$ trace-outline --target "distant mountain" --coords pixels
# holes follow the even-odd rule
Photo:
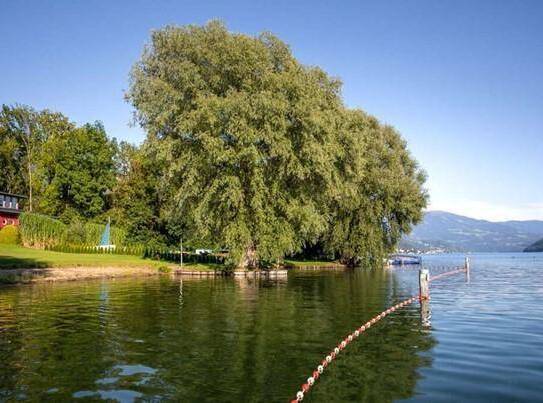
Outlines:
[[[524,252],[543,252],[543,239],[540,239],[540,240],[531,245],[524,249]]]
[[[411,248],[423,250],[441,248],[451,251],[468,252],[520,252],[543,237],[543,221],[515,221],[493,222],[471,218],[441,211],[430,211],[425,214],[423,222],[415,227],[411,234],[403,238],[400,246],[404,248]]]
[[[529,220],[527,221],[506,221],[502,222],[502,223],[515,228],[521,231],[535,234],[539,233],[543,234],[543,221],[533,220]]]

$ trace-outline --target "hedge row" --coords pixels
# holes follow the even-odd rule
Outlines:
[[[77,222],[67,225],[56,219],[41,214],[24,212],[20,216],[20,229],[21,241],[23,245],[38,248],[45,248],[58,247],[62,245],[78,245],[83,246],[92,245],[94,246],[99,244],[105,225],[90,223],[84,223]],[[126,232],[122,229],[111,226],[111,242],[119,247],[124,245],[126,241]]]
[[[84,225],[85,233],[86,243],[98,245],[100,243],[101,237],[105,229],[105,225],[93,223],[87,223]],[[110,231],[110,238],[111,244],[119,246],[120,245],[124,245],[126,241],[126,232],[119,228],[111,226]]]
[[[224,264],[227,258],[223,255],[203,254],[188,253],[184,252],[183,255],[183,263],[207,263]],[[160,250],[146,249],[143,257],[148,258],[172,262],[180,263],[180,252],[176,251]]]
[[[114,254],[125,255],[144,256],[145,252],[145,247],[140,245],[130,246],[123,246],[112,248],[102,248],[98,246],[94,245],[63,244],[59,245],[50,245],[45,247],[46,250],[68,253],[75,253],[98,254]]]
[[[65,243],[67,235],[67,226],[60,221],[44,215],[33,213],[22,213],[20,216],[20,234],[22,245],[40,248],[45,248],[52,245],[61,244]]]
[[[141,245],[135,246],[128,246],[112,248],[103,248],[93,245],[49,245],[44,249],[48,250],[69,253],[105,254],[133,255],[156,260],[167,261],[176,263],[180,262],[180,251],[162,250],[147,248]],[[183,263],[207,263],[224,264],[226,259],[224,255],[200,254],[183,252]]]
[[[22,245],[54,251],[70,253],[109,254],[131,255],[172,262],[180,262],[180,252],[163,249],[148,248],[142,245],[124,245],[126,238],[126,231],[111,226],[111,241],[115,248],[99,248],[99,244],[105,225],[90,223],[85,224],[78,222],[67,225],[58,220],[44,215],[33,213],[22,213],[20,217],[20,236]],[[183,261],[187,263],[207,263],[224,264],[227,257],[223,255],[183,253]]]

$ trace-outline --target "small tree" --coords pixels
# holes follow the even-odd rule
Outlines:
[[[128,241],[134,243],[142,243],[155,248],[164,246],[166,238],[166,232],[163,221],[160,216],[160,209],[162,205],[162,192],[158,192],[160,180],[159,172],[161,172],[162,168],[150,147],[144,146],[138,148],[126,143],[121,143],[117,159],[117,179],[114,191],[114,206],[111,212],[115,222],[126,229]]]
[[[31,212],[37,204],[35,198],[36,193],[41,194],[40,181],[36,179],[36,172],[42,164],[43,146],[48,139],[70,130],[74,127],[62,114],[47,110],[37,111],[30,107],[22,105],[9,106],[3,104],[0,113],[0,166],[2,166],[2,176],[0,176],[0,189],[15,193],[28,194],[27,208]]]
[[[353,266],[364,262],[381,264],[383,256],[394,250],[402,235],[409,232],[412,226],[422,220],[422,212],[427,202],[427,194],[423,186],[426,176],[417,163],[410,155],[405,142],[392,127],[382,125],[374,118],[360,111],[348,111],[345,117],[343,129],[341,135],[344,151],[339,162],[343,188],[338,199],[331,204],[330,213],[330,226],[323,238],[327,251],[339,255],[343,263]]]

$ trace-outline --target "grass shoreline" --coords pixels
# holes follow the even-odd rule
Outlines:
[[[102,278],[112,278],[132,276],[149,276],[169,273],[174,271],[179,274],[190,273],[214,274],[217,270],[217,265],[197,263],[185,264],[182,271],[175,264],[127,255],[105,254],[89,254],[67,253],[28,248],[17,245],[0,244],[0,284],[9,284],[42,281],[72,280]]]
[[[112,278],[134,276],[150,276],[171,273],[182,275],[223,275],[224,268],[219,264],[189,263],[184,264],[182,269],[177,264],[138,257],[130,255],[104,254],[87,254],[59,252],[28,248],[17,245],[0,244],[0,284],[11,284],[44,281],[76,280],[102,278]],[[336,262],[324,261],[302,261],[289,259],[284,262],[284,269],[314,270],[325,269],[345,269],[344,265]]]

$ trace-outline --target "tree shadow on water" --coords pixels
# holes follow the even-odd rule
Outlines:
[[[50,266],[47,262],[31,258],[23,258],[6,255],[0,255],[0,284],[13,284],[26,281],[37,276],[45,276],[48,272],[48,267]]]
[[[6,255],[0,255],[0,270],[9,269],[28,269],[45,268],[49,266],[47,262],[31,258],[22,258]]]

